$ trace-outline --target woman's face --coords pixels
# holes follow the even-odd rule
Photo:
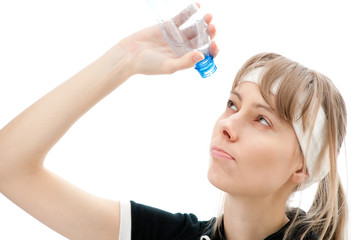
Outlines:
[[[257,84],[250,82],[240,82],[242,83],[231,92],[225,112],[219,118],[214,127],[211,143],[211,159],[208,173],[208,177],[211,183],[218,188],[232,195],[259,196],[271,195],[286,187],[287,183],[291,188],[291,183],[290,178],[295,171],[302,168],[302,158],[299,152],[298,141],[292,126],[287,122],[280,118],[278,113],[263,99]]]

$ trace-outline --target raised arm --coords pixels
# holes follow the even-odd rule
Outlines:
[[[195,52],[190,53],[180,58],[168,48],[160,33],[158,26],[153,26],[124,39],[98,59],[74,76],[66,81],[32,105],[13,120],[0,131],[0,191],[8,198],[37,219],[62,235],[70,239],[118,239],[119,227],[119,203],[97,197],[85,192],[65,181],[45,168],[43,164],[46,155],[53,146],[80,117],[99,101],[134,74],[159,74],[170,73],[190,67],[203,58],[202,54]],[[216,55],[217,48],[213,43],[212,54]],[[211,35],[215,35],[215,29],[211,27]]]

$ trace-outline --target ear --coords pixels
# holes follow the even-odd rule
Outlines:
[[[308,171],[302,163],[292,174],[290,178],[291,182],[292,182],[297,185],[298,185],[305,181],[309,176]]]

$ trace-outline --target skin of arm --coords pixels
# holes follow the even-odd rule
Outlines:
[[[92,107],[134,74],[166,74],[191,67],[204,57],[200,52],[191,52],[180,58],[169,48],[163,39],[158,26],[153,26],[134,34],[122,40],[98,59],[40,99],[15,118],[0,131],[0,192],[24,210],[49,227],[69,239],[118,239],[119,229],[119,202],[96,197],[74,186],[48,170],[43,165],[46,155],[55,144],[78,119]],[[211,52],[214,57],[218,50],[214,41],[211,47]],[[215,34],[215,27],[210,24],[210,33],[212,39]],[[206,21],[210,23],[211,18],[208,14]]]

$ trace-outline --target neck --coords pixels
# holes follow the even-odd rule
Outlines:
[[[261,240],[276,232],[286,224],[289,220],[285,214],[285,209],[286,199],[280,199],[278,200],[271,197],[252,198],[248,197],[233,197],[228,194],[224,206],[224,218],[225,236],[227,240]]]

